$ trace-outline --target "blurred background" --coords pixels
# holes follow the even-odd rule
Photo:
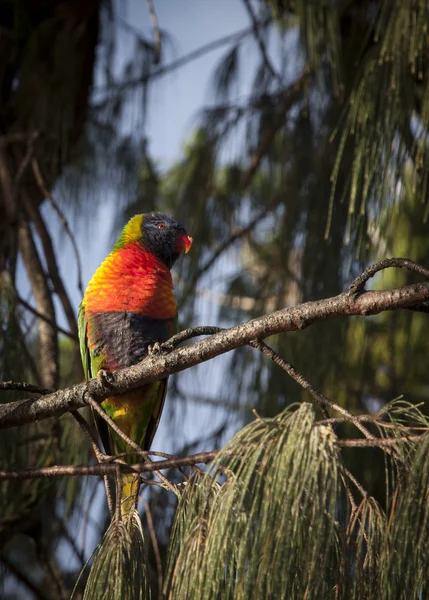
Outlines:
[[[0,379],[30,382],[50,388],[65,387],[83,379],[77,342],[77,308],[88,280],[110,249],[126,221],[136,213],[157,210],[173,212],[194,238],[193,248],[174,271],[181,329],[194,325],[230,326],[289,305],[339,294],[367,264],[389,256],[408,257],[429,267],[428,202],[429,52],[429,8],[422,0],[133,0],[0,0]],[[371,412],[401,395],[425,409],[429,391],[429,378],[424,353],[429,330],[426,316],[405,311],[364,319],[340,319],[270,339],[275,348],[304,374],[318,390],[355,413]],[[109,519],[102,482],[96,478],[2,482],[0,488],[0,597],[54,599],[69,597],[79,573],[104,531]],[[170,378],[168,398],[152,449],[184,455],[221,446],[254,415],[274,416],[290,403],[309,399],[304,391],[252,348],[243,348]],[[0,465],[6,469],[65,464],[88,464],[92,459],[86,439],[69,415],[1,433]],[[385,483],[383,454],[378,450],[346,451],[348,466],[370,492],[382,501]],[[155,527],[161,558],[165,557],[176,500],[172,494],[150,485],[142,493]],[[390,271],[374,280],[374,287],[398,286],[418,280],[413,274]],[[148,532],[149,577],[157,590],[157,565]],[[7,402],[26,395],[2,391],[0,401]]]

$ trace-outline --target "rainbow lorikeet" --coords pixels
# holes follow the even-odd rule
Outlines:
[[[100,370],[112,371],[135,364],[147,355],[149,346],[166,340],[177,332],[177,312],[170,269],[182,253],[189,251],[192,241],[184,227],[169,214],[153,212],[134,216],[125,226],[112,251],[97,270],[90,281],[79,309],[79,333],[81,354],[86,378],[95,377]],[[126,393],[104,400],[101,406],[125,434],[145,450],[149,449],[158,425],[166,394],[167,378]],[[121,481],[121,515],[131,514],[136,507],[140,481],[140,477],[133,474],[124,474]],[[120,436],[109,429],[105,421],[96,415],[96,422],[107,454],[128,452],[132,450]],[[136,457],[132,455],[123,459],[132,464]]]

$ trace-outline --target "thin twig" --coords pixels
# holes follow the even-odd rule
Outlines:
[[[304,72],[295,83],[288,88],[283,94],[280,102],[280,106],[270,126],[261,136],[258,146],[251,159],[248,167],[242,174],[240,186],[242,194],[246,192],[263,159],[271,145],[271,143],[278,130],[285,124],[286,113],[296,101],[304,88],[311,80],[311,76],[307,69]],[[212,255],[198,270],[193,279],[194,281],[210,269],[219,256],[237,240],[248,235],[259,221],[275,208],[280,201],[281,197],[276,197],[266,206],[251,220],[247,226],[239,229],[234,233],[214,251]]]
[[[357,507],[354,498],[353,494],[347,481],[344,473],[340,471],[340,477],[342,481],[348,497],[351,507],[352,514],[354,514]]]
[[[91,396],[87,395],[88,402],[92,407],[109,425],[125,442],[139,454],[143,451],[141,447],[136,443],[119,428],[116,424],[106,413],[101,407]],[[177,495],[177,491],[175,487],[164,475],[159,472],[155,470],[155,473],[164,484],[167,489],[168,489]],[[146,456],[146,460],[150,462],[150,458]]]
[[[196,326],[198,327],[189,328],[178,333],[173,336],[168,340],[160,345],[161,350],[171,351],[176,348],[185,341],[195,337],[206,335],[212,335],[221,331],[224,331],[224,329],[216,326]]]
[[[95,88],[95,93],[105,92],[120,87],[122,91],[127,88],[132,88],[144,84],[153,79],[164,75],[192,61],[229,43],[236,43],[253,33],[255,27],[247,27],[236,32],[217,39],[202,46],[177,59],[166,65],[160,66],[155,70],[140,77],[119,81]],[[273,21],[270,15],[259,24],[260,27],[264,27]]]
[[[130,465],[126,463],[122,463],[89,465],[62,465],[29,469],[25,469],[12,471],[0,470],[0,479],[7,480],[19,480],[56,477],[59,476],[74,477],[79,476],[98,476],[117,474],[118,472],[131,473],[156,472],[160,470],[186,466],[193,466],[196,464],[207,464],[213,460],[219,451],[212,451],[210,452],[203,452],[185,457],[177,457],[153,463],[147,462]]]
[[[63,226],[66,233],[71,241],[76,260],[78,281],[76,282],[81,295],[83,298],[84,292],[82,278],[82,265],[79,251],[76,240],[68,224],[68,222],[64,214],[48,189],[40,170],[38,162],[35,158],[33,158],[32,165],[34,176],[41,192],[47,200],[48,199],[52,207],[57,214]]]
[[[399,444],[406,443],[417,442],[422,439],[425,435],[412,435],[408,436],[394,437],[388,438],[360,439],[337,439],[336,444],[341,447],[354,447],[358,448],[377,447],[383,448],[384,447],[393,447]]]
[[[368,494],[361,484],[359,482],[347,468],[346,468],[343,464],[342,469],[345,474],[355,486],[361,494],[363,498],[367,498]]]
[[[161,38],[160,31],[156,14],[152,0],[146,0],[147,5],[149,14],[153,25],[155,42],[154,45],[154,54],[153,61],[155,65],[159,64],[161,57]]]
[[[90,512],[93,507],[93,502],[95,498],[97,491],[98,483],[97,481],[88,499],[86,507],[84,511],[82,522],[82,527],[81,542],[82,550],[84,553],[86,543],[88,524],[90,520]],[[104,475],[103,478],[108,477],[107,475]],[[84,508],[82,505],[82,511]]]
[[[107,474],[130,473],[154,472],[161,470],[186,466],[193,466],[197,464],[207,464],[215,459],[219,451],[203,452],[184,457],[175,457],[153,463],[148,462],[132,464],[123,463],[88,465],[62,465],[30,469],[14,470],[0,470],[0,480],[20,480],[55,477],[95,476],[99,477]],[[392,447],[404,443],[419,442],[425,435],[412,435],[392,438],[352,439],[336,439],[335,443],[338,447],[377,448]]]
[[[40,589],[28,578],[26,573],[23,572],[16,566],[3,554],[1,554],[0,559],[9,572],[33,594],[37,600],[49,600],[47,595]]]
[[[341,406],[326,397],[321,393],[314,389],[310,382],[288,362],[278,355],[272,348],[262,341],[253,341],[248,344],[261,351],[266,355],[285,371],[316,400],[324,415],[329,416],[325,408],[330,408],[344,415],[364,434],[367,439],[376,439],[362,424],[359,419],[356,419],[354,415]]]
[[[106,456],[100,449],[98,444],[93,435],[90,427],[82,415],[77,411],[72,411],[71,413],[74,418],[77,422],[86,435],[89,440],[91,446],[95,457],[98,463],[102,463],[105,462]],[[110,515],[112,516],[114,508],[113,501],[113,496],[109,479],[107,475],[103,477],[105,489],[107,502]]]
[[[163,591],[163,579],[162,564],[160,552],[155,529],[150,508],[148,501],[144,499],[143,501],[148,527],[149,532],[151,539],[155,557],[156,561],[157,570],[158,586],[158,600],[162,600],[163,596],[162,589]]]
[[[84,551],[79,549],[76,539],[72,536],[68,529],[67,524],[68,526],[66,519],[63,517],[57,517],[57,522],[59,523],[62,533],[69,543],[79,561],[80,561],[82,568],[85,564],[85,558]]]
[[[25,309],[32,313],[36,317],[43,320],[49,324],[53,327],[60,333],[68,337],[74,341],[78,341],[77,336],[70,332],[57,325],[53,320],[41,313],[33,307],[21,297],[17,296],[18,303],[22,305]]]
[[[10,390],[23,391],[30,393],[35,393],[45,395],[53,393],[53,390],[36,385],[24,382],[19,382],[7,381],[5,382],[0,382],[0,391]]]
[[[429,270],[407,258],[387,258],[369,267],[350,284],[349,289],[349,293],[353,295],[359,294],[363,291],[368,280],[380,271],[391,267],[402,268],[421,274],[426,278],[429,278]]]
[[[14,189],[13,194],[16,199],[22,179],[33,155],[34,147],[34,143],[38,136],[39,136],[39,132],[36,131],[28,135],[27,140],[27,149],[23,159],[20,164],[14,180]]]
[[[237,241],[247,236],[262,219],[273,210],[279,202],[279,198],[275,198],[272,202],[270,202],[260,210],[252,220],[247,225],[238,228],[231,234],[229,238],[222,243],[214,250],[212,254],[202,266],[198,270],[193,280],[200,278],[203,274],[207,272],[216,261],[220,255]],[[246,188],[250,181],[248,171],[243,176],[244,184]]]
[[[276,79],[281,86],[283,85],[283,81],[280,75],[276,71],[273,67],[268,55],[266,47],[264,42],[260,33],[261,28],[256,16],[253,11],[252,5],[250,0],[243,0],[245,6],[248,13],[253,26],[253,30],[255,38],[257,42],[265,65],[268,70],[274,79]]]
[[[120,474],[121,476],[120,465],[117,463],[115,463],[115,477],[116,487],[115,508],[115,512],[116,520],[119,521],[121,520],[121,504],[122,506],[121,500],[122,492],[120,484]]]

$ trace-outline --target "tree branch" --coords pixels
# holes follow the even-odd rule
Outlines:
[[[159,64],[161,59],[161,36],[158,22],[156,14],[152,0],[146,0],[148,11],[153,25],[155,42],[154,45],[154,56],[153,61],[155,65]]]
[[[29,224],[24,220],[19,227],[19,244],[21,253],[36,303],[38,312],[46,316],[56,324],[54,304],[53,301],[43,267]],[[52,326],[44,320],[39,320],[39,339],[40,371],[44,387],[57,388],[59,379],[58,348],[58,344],[56,328]]]
[[[22,480],[57,477],[95,476],[100,477],[108,475],[116,475],[120,472],[133,473],[155,472],[161,470],[201,464],[207,464],[213,461],[219,452],[215,450],[182,457],[174,456],[162,461],[138,463],[131,465],[122,462],[108,463],[101,463],[94,465],[59,465],[38,468],[14,470],[0,470],[0,480]],[[364,448],[373,447],[383,448],[395,446],[402,443],[419,442],[425,435],[425,433],[416,435],[406,435],[399,437],[361,439],[343,439],[337,438],[335,442],[338,447],[359,447]]]
[[[73,340],[73,341],[78,342],[78,337],[70,332],[64,329],[58,325],[51,319],[38,311],[22,298],[17,294],[17,299],[18,303],[22,305],[25,309],[32,313],[33,315],[49,324],[53,327],[59,332]]]
[[[252,5],[250,0],[243,0],[245,7],[247,11],[253,27],[254,36],[259,47],[263,61],[267,69],[270,73],[272,77],[278,81],[280,85],[284,85],[281,76],[276,71],[272,65],[266,48],[265,43],[260,33],[260,24],[253,10]]]
[[[40,191],[46,199],[47,198],[60,220],[71,242],[75,256],[77,269],[77,286],[83,298],[84,292],[82,281],[82,264],[77,242],[69,226],[67,219],[49,190],[42,175],[37,159],[33,158],[32,163],[33,173]]]
[[[196,464],[206,464],[212,461],[219,451],[212,451],[210,452],[204,452],[184,457],[176,457],[152,463],[147,462],[131,465],[124,463],[107,463],[92,465],[62,465],[30,469],[25,469],[13,471],[0,470],[0,480],[18,480],[44,478],[63,476],[71,477],[78,476],[96,476],[113,475],[117,474],[118,470],[125,473],[136,473],[151,472],[178,467],[189,466],[193,466]]]
[[[120,89],[134,88],[140,85],[145,84],[150,80],[164,75],[192,61],[229,43],[237,43],[254,32],[254,25],[240,30],[210,42],[167,64],[159,67],[153,71],[140,77],[127,79],[122,81],[118,81],[95,88],[95,92],[106,92],[112,89],[122,88]],[[263,28],[274,20],[269,16],[257,25]]]
[[[361,315],[365,316],[374,315],[384,311],[409,308],[429,301],[429,283],[419,283],[399,288],[382,291],[367,291],[357,295],[347,292],[331,298],[309,302],[293,307],[280,310],[217,333],[203,340],[175,350],[168,355],[153,353],[134,366],[115,372],[107,381],[103,379],[93,379],[36,399],[29,399],[0,405],[0,428],[17,426],[78,409],[87,405],[86,394],[99,402],[110,395],[117,395],[204,362],[249,343],[253,340],[262,340],[270,335],[303,329],[315,323],[338,317]],[[201,328],[197,328],[197,335],[201,335]]]
[[[32,197],[26,197],[25,206],[28,214],[34,224],[41,242],[45,258],[48,274],[53,286],[54,290],[61,302],[67,320],[70,333],[77,338],[78,332],[76,314],[64,285],[57,263],[57,258],[49,231],[43,218],[38,205]],[[79,349],[75,348],[78,357],[79,359]]]

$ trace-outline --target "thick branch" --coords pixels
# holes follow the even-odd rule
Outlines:
[[[35,226],[42,245],[45,257],[48,273],[55,291],[60,300],[67,319],[70,332],[73,336],[77,337],[78,333],[76,315],[60,274],[55,251],[53,247],[51,236],[44,220],[40,212],[40,209],[35,201],[27,196],[25,206],[30,217]]]
[[[38,312],[39,312],[55,322],[55,311],[52,298],[38,251],[35,244],[31,230],[28,224],[24,220],[21,224],[19,231],[19,242],[21,253],[36,303]],[[58,355],[58,342],[56,329],[44,320],[39,320],[39,338],[40,368],[43,385],[49,388],[54,388],[58,387],[59,374]]]
[[[390,290],[363,292],[359,297],[349,293],[343,293],[335,297],[322,300],[309,302],[293,307],[280,310],[217,333],[199,342],[177,349],[167,355],[152,354],[139,363],[131,367],[117,371],[108,381],[94,379],[36,399],[29,399],[0,405],[0,429],[21,425],[81,408],[87,405],[86,393],[99,402],[108,396],[120,394],[127,390],[135,389],[147,383],[165,378],[166,376],[189,368],[244,345],[256,339],[264,339],[270,335],[303,329],[314,323],[342,316],[365,315],[374,315],[384,311],[407,308],[429,301],[429,283],[421,283]]]

